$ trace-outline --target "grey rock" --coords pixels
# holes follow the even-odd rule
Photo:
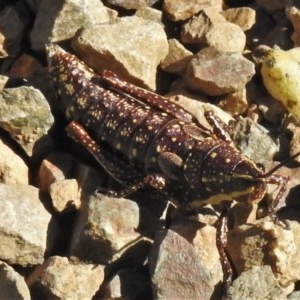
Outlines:
[[[187,240],[171,230],[164,230],[157,233],[154,241],[149,259],[149,265],[153,288],[154,299],[211,299],[213,288],[210,278],[196,254],[194,248]]]
[[[241,300],[239,299],[248,300],[255,300],[259,299],[270,300],[276,299],[277,300],[284,300],[288,298],[283,288],[281,288],[273,274],[270,266],[265,266],[259,267],[257,266],[247,271],[242,273],[233,283],[229,290],[228,299],[233,300]]]
[[[4,260],[12,264],[18,264],[22,266],[29,266],[39,264],[43,261],[46,251],[50,251],[53,245],[54,232],[51,233],[50,226],[51,215],[46,211],[39,198],[39,190],[33,186],[16,184],[0,184],[0,209],[1,213],[0,236],[1,241],[0,246],[0,259]]]
[[[111,198],[99,194],[90,197],[89,202],[81,206],[79,217],[75,226],[74,233],[72,238],[70,254],[76,256],[83,260],[104,264],[114,261],[127,253],[132,253],[136,261],[143,261],[148,251],[150,242],[148,236],[152,236],[159,226],[158,219],[154,218],[148,210],[139,207],[135,202],[122,198]]]
[[[18,273],[10,266],[4,262],[0,262],[0,294],[2,299],[26,300],[31,300],[30,293],[28,287],[25,282],[24,278]]]
[[[262,164],[266,167],[269,167],[275,155],[278,150],[278,146],[273,140],[270,136],[270,134],[266,128],[258,124],[249,118],[239,118],[238,120],[233,122],[233,128],[232,137],[238,149],[246,156],[256,163]]]
[[[156,71],[159,64],[166,56],[168,52],[168,44],[166,35],[162,27],[156,22],[143,19],[138,17],[132,16],[117,19],[114,23],[101,24],[87,27],[77,33],[73,41],[72,46],[85,62],[97,72],[100,73],[105,69],[111,70],[117,74],[123,79],[132,83],[155,90],[156,86]]]
[[[254,64],[238,53],[223,53],[211,48],[205,48],[195,55],[193,59],[189,63],[184,76],[184,80],[188,88],[196,91],[200,91],[210,96],[217,96],[235,92],[244,88],[247,82],[249,82],[252,77],[255,73]]]
[[[30,36],[32,47],[35,50],[39,50],[44,49],[46,44],[53,43],[72,38],[77,30],[82,27],[98,23],[107,22],[111,19],[107,9],[101,1],[93,0],[74,0],[58,1],[44,0],[38,10],[33,29]]]
[[[37,155],[42,155],[40,154],[48,150],[50,144],[51,146],[51,141],[47,134],[48,131],[52,125],[54,120],[50,110],[50,107],[46,99],[40,91],[32,87],[20,86],[22,87],[4,89],[0,94],[0,125],[4,130],[8,131],[11,135],[23,148],[27,152],[28,156]]]

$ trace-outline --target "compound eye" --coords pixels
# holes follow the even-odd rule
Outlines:
[[[275,60],[274,59],[270,59],[266,61],[266,64],[268,68],[273,68],[275,65]]]

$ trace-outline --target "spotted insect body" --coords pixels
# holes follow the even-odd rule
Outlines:
[[[224,200],[253,201],[262,199],[266,190],[266,183],[273,183],[281,186],[277,199],[281,197],[285,187],[285,178],[271,174],[266,175],[250,160],[241,155],[234,146],[224,130],[225,124],[215,118],[209,111],[205,114],[214,131],[213,133],[197,122],[192,115],[181,107],[154,93],[139,88],[120,79],[110,71],[105,71],[101,77],[97,75],[75,57],[56,46],[50,46],[49,53],[50,73],[52,77],[54,86],[60,96],[62,107],[71,123],[67,128],[70,136],[88,149],[111,176],[128,187],[122,195],[148,184],[156,188],[165,190],[176,195],[179,201],[187,202],[192,206],[202,205],[206,203],[218,203]]]

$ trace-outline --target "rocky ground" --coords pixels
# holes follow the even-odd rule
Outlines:
[[[216,243],[216,223],[219,213],[211,207],[197,217],[179,219],[165,227],[166,201],[159,200],[152,190],[140,191],[128,199],[117,199],[94,193],[97,188],[118,188],[86,151],[70,140],[64,129],[67,123],[48,73],[45,46],[55,42],[67,51],[74,53],[100,75],[105,68],[111,70],[127,81],[164,95],[188,109],[207,127],[202,112],[210,110],[233,127],[232,138],[240,151],[268,170],[300,150],[300,128],[294,117],[288,114],[285,107],[269,95],[263,84],[260,72],[261,57],[257,54],[260,46],[279,46],[283,51],[300,46],[300,1],[279,0],[273,1],[205,0],[176,1],[172,0],[66,0],[62,1],[43,0],[5,0],[0,3],[0,270],[0,299],[221,299],[223,275]],[[228,299],[299,299],[300,251],[299,163],[289,160],[277,173],[289,178],[286,191],[279,204],[279,220],[286,220],[287,225],[262,216],[267,203],[277,192],[268,188],[268,195],[260,204],[236,204],[230,211],[230,228],[228,235],[227,251],[234,271],[234,281],[228,292]]]

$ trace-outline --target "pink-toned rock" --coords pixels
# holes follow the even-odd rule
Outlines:
[[[27,54],[23,54],[16,60],[12,67],[10,71],[10,76],[14,77],[21,78],[29,77],[32,73],[36,71],[42,67],[41,65],[36,58],[32,56]]]
[[[160,66],[164,71],[177,74],[181,74],[185,69],[189,61],[192,57],[193,53],[187,50],[178,40],[174,39],[170,39],[169,41],[168,39],[169,47],[169,53],[161,64]]]
[[[153,288],[154,298],[159,299],[211,299],[213,289],[213,285],[206,270],[197,256],[193,246],[184,238],[171,230],[159,231],[154,241],[149,259],[149,265]]]
[[[188,22],[182,27],[181,34],[181,38],[183,42],[188,43],[199,44],[200,47],[213,47],[219,51],[228,52],[242,52],[245,46],[246,42],[246,37],[243,31],[240,26],[234,24],[226,21],[224,17],[219,13],[211,9],[205,9],[195,16]]]
[[[187,2],[186,1],[170,0],[165,0],[164,2],[163,9],[167,16],[170,20],[175,21],[185,20],[191,17],[197,13],[201,10],[207,8],[211,8],[216,11],[221,11],[222,9],[222,1],[218,0],[208,1],[210,0],[191,0]]]
[[[33,28],[30,36],[32,48],[35,50],[39,50],[44,49],[47,43],[53,43],[66,40],[72,38],[77,30],[81,28],[92,24],[110,21],[110,16],[106,7],[102,3],[101,1],[93,0],[67,0],[61,3],[59,2],[54,2],[50,0],[46,0],[42,2],[37,14]]]
[[[292,23],[294,30],[294,31],[291,37],[294,43],[294,47],[299,47],[300,45],[300,9],[293,6],[286,8],[286,13],[288,18]]]
[[[61,181],[65,179],[68,173],[72,169],[74,162],[74,158],[70,154],[57,152],[53,152],[46,157],[42,162],[39,171],[38,179],[39,183],[39,187],[41,191],[45,191],[49,189],[50,185],[55,182]]]
[[[31,274],[30,281],[31,284],[36,283],[42,294],[46,296],[46,299],[74,299],[72,300],[90,299],[94,296],[104,279],[104,267],[100,265],[92,264],[69,260],[67,257],[54,256],[49,258],[40,266]]]
[[[249,7],[239,7],[235,8],[230,8],[223,11],[221,13],[225,18],[228,21],[237,25],[241,27],[243,31],[246,31],[250,29],[254,25],[256,17],[256,13],[255,10]]]
[[[223,53],[211,48],[205,48],[198,53],[190,62],[184,75],[184,80],[188,88],[196,91],[200,91],[211,96],[216,96],[223,95],[227,93],[233,93],[244,88],[246,84],[252,77],[255,73],[254,64],[238,53]]]

